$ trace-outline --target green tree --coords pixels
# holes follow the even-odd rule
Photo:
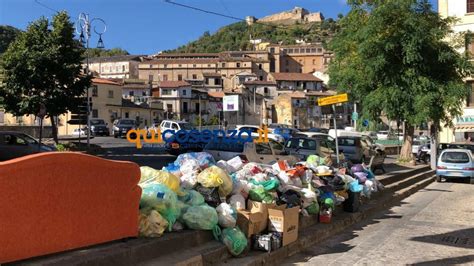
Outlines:
[[[5,74],[4,84],[0,90],[0,97],[4,97],[5,110],[18,116],[27,115],[34,115],[38,113],[41,104],[45,104],[47,116],[51,119],[54,139],[57,143],[57,126],[54,118],[70,110],[74,111],[81,102],[86,89],[90,84],[90,77],[82,74],[82,63],[84,50],[80,43],[74,39],[74,28],[66,12],[60,12],[55,15],[50,23],[48,19],[43,17],[29,25],[26,31],[17,38],[9,47],[2,57],[2,64]]]
[[[0,54],[4,53],[7,49],[11,42],[13,42],[15,39],[21,32],[20,30],[14,27],[6,25],[0,25]]]
[[[89,55],[89,57],[106,57],[124,55],[129,55],[128,51],[124,50],[120,48],[105,49],[97,48],[90,48],[86,51]]]
[[[221,28],[212,35],[207,31],[197,40],[172,50],[166,51],[167,52],[219,52],[229,50],[248,50],[254,48],[249,42],[250,35],[254,39],[261,39],[275,43],[281,42],[284,44],[294,44],[296,39],[304,39],[310,41],[324,41],[330,38],[334,33],[337,28],[337,20],[329,19],[319,23],[319,22],[290,25],[278,27],[256,23],[250,26],[243,22],[238,22]]]
[[[462,103],[469,93],[462,79],[470,74],[472,68],[465,55],[460,55],[445,39],[452,33],[450,25],[453,19],[440,17],[426,0],[375,0],[371,1],[353,0],[349,2],[351,9],[347,16],[339,21],[340,29],[328,47],[336,54],[330,65],[329,72],[331,84],[340,90],[350,93],[352,99],[361,103],[363,116],[376,121],[382,115],[386,115],[389,120],[406,121],[406,133],[400,159],[412,160],[411,148],[414,132],[414,126],[429,121],[437,128],[442,123],[450,125],[452,118],[462,114]]]
[[[217,116],[213,116],[209,119],[208,124],[209,125],[219,125],[219,117]]]

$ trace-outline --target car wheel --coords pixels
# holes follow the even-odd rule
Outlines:
[[[436,182],[442,182],[442,180],[441,176],[436,176]]]

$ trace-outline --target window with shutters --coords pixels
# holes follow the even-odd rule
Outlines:
[[[469,88],[469,95],[467,99],[466,106],[469,107],[474,107],[474,82],[470,81],[472,82],[467,82],[467,84]]]
[[[92,88],[92,96],[94,97],[98,97],[98,87],[97,85],[93,85]]]
[[[474,12],[474,0],[469,0],[465,1],[467,2],[467,13],[471,13]]]

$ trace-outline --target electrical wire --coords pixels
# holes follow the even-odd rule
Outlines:
[[[236,17],[219,13],[212,11],[206,10],[192,6],[187,5],[171,1],[172,0],[165,0],[165,2],[171,4],[198,11],[223,17],[239,21],[245,21],[245,19],[243,19]]]
[[[233,16],[220,13],[213,11],[202,9],[197,7],[179,3],[176,2],[171,0],[163,0],[167,3],[185,8],[186,8],[201,12],[214,15],[223,17],[239,21],[243,21],[246,22],[246,20],[244,19]],[[270,27],[283,29],[287,30],[289,28],[280,25],[270,24],[260,22],[256,21],[255,24],[265,25]]]
[[[34,0],[34,2],[43,7],[47,9],[56,13],[59,13],[59,11],[52,8],[40,2],[38,1],[40,0]]]
[[[218,0],[223,7],[230,16],[234,16],[233,15],[229,10],[226,5],[223,1],[224,0]]]

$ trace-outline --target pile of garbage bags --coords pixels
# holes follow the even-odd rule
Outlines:
[[[245,163],[238,156],[227,161],[215,161],[210,154],[203,152],[180,154],[174,162],[160,170],[144,166],[140,168],[141,176],[139,184],[142,188],[142,195],[140,203],[139,230],[141,237],[158,237],[167,232],[187,229],[212,231],[215,238],[221,241],[227,246],[230,253],[235,256],[240,255],[248,246],[246,236],[237,225],[237,215],[240,210],[245,210],[247,200],[271,204],[284,205],[288,208],[299,207],[301,216],[317,216],[320,222],[331,223],[332,212],[337,205],[343,205],[345,211],[357,211],[360,196],[370,198],[371,194],[383,188],[372,172],[363,165],[354,165],[350,167],[336,167],[323,158],[313,154],[305,161],[290,165],[285,161],[278,161],[271,165],[266,165],[249,162]],[[269,234],[266,238],[273,239],[274,235]]]

